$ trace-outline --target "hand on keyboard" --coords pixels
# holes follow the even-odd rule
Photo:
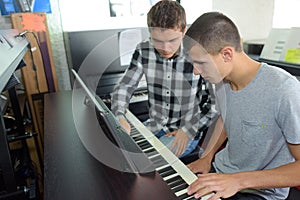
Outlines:
[[[209,172],[211,167],[211,159],[207,156],[203,157],[205,158],[201,158],[187,165],[187,166],[193,173],[198,174],[196,173],[200,173],[204,174]]]
[[[194,182],[188,187],[188,194],[190,195],[194,195],[195,198],[198,198],[208,194],[214,193],[214,195],[209,199],[212,200],[217,200],[221,198],[227,198],[232,196],[242,189],[241,187],[242,187],[239,180],[240,179],[240,175],[236,173],[234,174],[224,174],[212,173],[208,173],[206,174],[198,174],[198,179]]]
[[[130,125],[125,118],[120,118],[119,121],[122,126],[126,131],[130,136],[131,129],[131,126]]]

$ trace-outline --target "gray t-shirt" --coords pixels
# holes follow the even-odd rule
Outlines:
[[[244,88],[238,91],[233,91],[228,83],[224,83],[225,93],[225,97],[220,104],[219,110],[225,123],[225,129],[228,135],[228,141],[226,147],[216,155],[214,165],[218,173],[230,173],[246,171],[270,169],[295,161],[290,152],[286,142],[293,144],[300,144],[300,82],[295,78],[282,69],[262,63],[254,79]],[[289,188],[276,188],[264,190],[248,190],[246,191],[254,192],[268,199],[285,199],[288,194]]]

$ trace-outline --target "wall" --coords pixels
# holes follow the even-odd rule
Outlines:
[[[213,10],[220,11],[229,16],[236,24],[244,41],[251,40],[263,39],[267,38],[270,31],[272,27],[273,22],[274,4],[274,0],[242,0],[244,1],[236,0],[213,0]]]
[[[50,33],[54,59],[55,63],[60,90],[65,90],[70,89],[70,83],[67,60],[65,55],[65,51],[63,35],[63,31],[67,31],[66,30],[62,23],[67,18],[73,23],[67,26],[81,27],[84,27],[87,20],[92,20],[96,29],[105,29],[105,26],[113,25],[115,28],[118,19],[104,18],[93,18],[92,13],[98,12],[102,12],[104,6],[107,6],[107,0],[97,0],[99,1],[88,0],[84,1],[84,5],[81,1],[67,0],[51,0],[52,14],[47,14],[47,19]],[[268,34],[271,29],[273,21],[274,0],[242,0],[244,1],[236,0],[212,0],[212,10],[217,10],[223,12],[233,19],[233,20],[237,25],[244,40],[244,41],[256,39],[263,39],[267,38]],[[10,18],[6,17],[0,16],[0,29],[6,29],[11,28]],[[122,22],[119,28],[124,28],[126,25],[131,27],[137,24],[133,21],[140,21],[138,20],[121,20]],[[90,15],[82,14],[82,10],[89,10]],[[61,20],[61,12],[65,13],[67,9],[69,16],[63,15]],[[138,22],[137,26],[145,26],[145,23]],[[197,5],[199,8],[199,15],[204,11]],[[102,13],[103,15],[107,15],[107,13]],[[96,6],[93,5],[96,1]]]
[[[60,90],[66,90],[71,89],[69,73],[68,65],[65,52],[65,47],[63,35],[63,31],[61,22],[61,18],[59,4],[59,0],[49,0],[51,1],[52,13],[47,15],[48,26],[52,48],[54,60],[55,63],[57,76]]]
[[[109,2],[108,0],[85,0],[83,4],[82,1],[66,0],[60,0],[60,4],[62,20],[63,30],[67,32],[73,31],[90,30],[115,29],[120,28],[124,28],[141,27],[146,26],[145,16],[129,16],[120,18],[116,17],[110,17]],[[70,8],[72,5],[72,9]]]

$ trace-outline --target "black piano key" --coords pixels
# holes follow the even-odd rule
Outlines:
[[[162,173],[159,173],[163,178],[169,176],[173,174],[174,174],[178,173],[172,168],[171,169]]]
[[[138,142],[139,141],[145,139],[142,135],[140,135],[138,136],[132,137],[134,141]]]
[[[144,152],[147,156],[148,158],[155,155],[159,154],[156,150],[155,148],[150,148],[152,149],[148,149],[145,151]]]
[[[134,127],[135,126],[130,123],[131,125],[131,135],[138,134],[140,134],[140,132]]]
[[[171,166],[168,166],[159,170],[158,171],[158,172],[163,178],[169,176],[169,175],[177,173]]]
[[[144,137],[137,131],[132,131],[131,129],[131,137],[133,138],[140,137]]]
[[[171,188],[171,190],[175,193],[182,190],[187,188],[188,186],[188,184],[187,183],[183,183],[183,184],[176,186],[178,187]]]
[[[177,197],[180,199],[183,200],[201,200],[201,198],[196,199],[193,195],[189,195],[186,193],[183,194]]]
[[[144,141],[136,144],[142,148],[140,149],[146,149],[152,147],[152,146],[148,141]]]
[[[138,144],[139,147],[143,150],[148,149],[152,147],[150,144],[146,144],[140,145]]]
[[[182,179],[177,179],[177,180],[167,185],[171,188],[173,188],[177,186],[185,183],[186,182]]]
[[[137,137],[142,136],[143,138],[143,136],[139,131],[135,129],[136,130],[131,129],[131,130],[130,134],[131,132],[130,136],[133,137]]]
[[[144,137],[138,132],[138,134],[134,134],[133,135],[132,130],[130,136],[133,138],[142,137],[140,136]]]
[[[162,162],[161,163],[163,164],[159,166],[161,166],[169,164],[167,162],[162,156],[158,155],[159,156],[151,157],[150,160],[154,163]]]
[[[132,135],[135,134],[140,134],[138,130],[134,128],[132,128],[131,131]],[[132,127],[132,126],[131,125],[131,127]]]
[[[142,135],[137,131],[132,131],[131,129],[130,136],[132,137],[136,137]]]
[[[150,143],[146,140],[142,140],[138,142],[136,142],[136,143],[141,145]]]
[[[140,145],[148,144],[148,141],[146,139],[142,139],[134,142],[136,142],[136,144],[142,144]]]
[[[165,165],[169,164],[167,162],[162,156],[158,155],[159,156],[152,157],[149,159],[153,162],[159,162],[166,163],[163,165]],[[161,166],[163,166],[162,164]]]
[[[171,178],[167,180],[166,181],[166,182],[168,185],[173,182],[179,179],[180,179],[182,178],[178,175],[176,176]]]
[[[150,159],[152,162],[155,168],[157,168],[168,164],[165,160],[161,159],[152,161],[151,159]]]
[[[165,172],[169,171],[173,169],[171,166],[168,166],[159,170],[157,170],[159,174],[161,174]]]
[[[182,200],[184,199],[188,199],[190,197],[194,197],[187,194],[188,193],[184,193],[181,195],[177,197]]]

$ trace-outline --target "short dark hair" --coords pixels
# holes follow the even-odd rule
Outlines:
[[[240,52],[242,51],[241,37],[237,28],[233,21],[223,14],[219,12],[209,12],[202,15],[195,20],[191,25],[187,31],[186,36],[185,42],[186,42],[185,46],[189,49],[192,45],[192,40],[198,43],[209,53],[213,55],[218,54],[223,47],[227,46],[231,46],[235,48],[235,51]]]
[[[161,0],[151,7],[151,8],[147,15],[147,22],[149,29],[157,27],[164,29],[170,29],[179,28],[182,32],[185,30],[186,26],[186,14],[184,9],[177,1],[167,0]]]

